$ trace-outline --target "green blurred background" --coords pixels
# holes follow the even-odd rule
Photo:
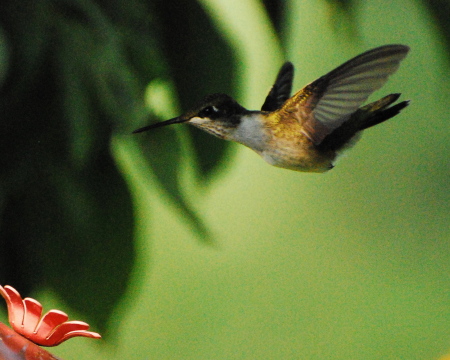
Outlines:
[[[450,8],[447,1],[353,0],[310,0],[262,1],[253,0],[145,1],[46,0],[8,1],[0,4],[0,105],[2,109],[0,203],[2,218],[0,229],[0,283],[15,286],[22,294],[36,297],[48,308],[67,310],[72,319],[85,320],[104,335],[104,340],[76,339],[50,350],[66,359],[437,359],[450,351],[450,118],[446,104],[449,92]],[[182,125],[132,137],[130,131],[151,121],[173,117],[212,92],[228,92],[248,108],[259,109],[283,60],[290,59],[296,66],[295,89],[299,88],[361,52],[390,42],[410,45],[411,53],[385,87],[371,98],[398,91],[412,104],[397,117],[366,132],[357,146],[345,155],[334,170],[322,175],[301,173],[270,167],[248,148],[224,142]],[[7,320],[2,306],[0,320]]]

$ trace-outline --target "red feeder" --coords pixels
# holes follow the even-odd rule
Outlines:
[[[55,346],[73,337],[80,336],[94,338],[102,338],[98,333],[87,331],[90,327],[87,323],[79,321],[68,321],[68,315],[62,311],[56,310],[50,310],[41,319],[42,311],[42,306],[37,300],[30,298],[22,299],[19,293],[12,287],[7,285],[4,287],[0,286],[0,293],[7,302],[9,321],[14,331],[0,322],[0,360],[19,360],[23,359],[30,360],[45,360],[58,359],[48,352],[36,345],[47,346]]]

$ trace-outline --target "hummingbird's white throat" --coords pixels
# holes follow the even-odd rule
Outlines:
[[[258,112],[254,112],[243,116],[240,123],[234,131],[232,135],[232,140],[240,143],[258,152],[262,152],[265,148],[267,141],[267,135],[264,129],[264,119],[262,115]]]

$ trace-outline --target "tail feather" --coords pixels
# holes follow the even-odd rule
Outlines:
[[[397,101],[401,94],[390,94],[357,110],[349,119],[325,138],[318,147],[324,151],[337,151],[352,145],[356,141],[352,141],[357,133],[361,131],[381,123],[399,114],[401,110],[408,106],[409,101],[404,101],[390,107],[390,105]]]
[[[401,110],[402,110],[409,105],[409,100],[405,101],[403,101],[393,106],[389,107],[377,112],[364,123],[364,127],[360,129],[363,130],[371,127],[381,123],[399,114]]]

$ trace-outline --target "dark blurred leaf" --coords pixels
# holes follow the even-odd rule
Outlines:
[[[340,31],[344,30],[350,36],[355,38],[358,34],[358,28],[356,23],[355,14],[355,10],[356,0],[327,0],[330,6],[330,19],[335,31]]]
[[[2,220],[0,230],[0,280],[15,286],[25,294],[37,288],[50,287],[72,307],[84,314],[83,318],[103,330],[108,318],[126,290],[134,259],[132,204],[126,185],[115,166],[109,150],[112,128],[140,122],[145,110],[143,94],[145,84],[138,80],[140,76],[129,64],[122,40],[110,20],[93,1],[58,2],[58,7],[49,1],[33,2],[23,8],[11,1],[1,3],[3,11],[0,20],[13,51],[14,59],[0,98],[2,117],[0,137],[1,157],[0,188],[2,192]]]
[[[277,32],[281,32],[283,29],[282,30],[283,20],[283,13],[285,9],[286,2],[278,0],[261,0]]]
[[[155,15],[154,4],[147,1],[137,0],[103,0],[99,2],[107,15],[111,18],[115,25],[116,32],[121,35],[123,51],[126,60],[136,72],[140,76],[134,78],[141,83],[145,87],[154,77],[168,74],[168,67],[166,59],[162,55],[161,48],[160,32],[164,31]],[[162,29],[158,32],[158,28]]]
[[[109,116],[123,129],[129,129],[130,124],[135,124],[134,119],[139,119],[145,116],[146,111],[142,101],[138,101],[141,89],[140,82],[135,79],[127,66],[123,66],[126,57],[122,55],[123,49],[119,48],[117,41],[113,35],[115,30],[110,27],[97,14],[99,26],[103,31],[103,38],[101,44],[95,44],[95,53],[102,51],[100,56],[101,62],[95,63],[95,67],[91,69],[92,75],[92,87],[98,90],[94,93],[103,95],[100,100]],[[161,146],[156,148],[148,147],[145,152],[148,162],[165,189],[180,208],[182,212],[194,226],[204,240],[209,236],[206,229],[187,204],[179,190],[179,180],[176,173],[179,165],[180,152],[172,140],[167,143],[167,150],[163,139]],[[145,22],[140,19],[145,12],[140,12],[136,10],[143,10],[136,1],[132,7],[128,2],[126,8],[119,0],[112,3],[105,4],[107,11],[116,19],[121,19],[122,28],[125,32],[127,39],[138,38],[143,29],[151,30],[145,27]],[[144,50],[144,55],[148,56],[148,60],[157,60],[162,63],[153,48],[148,47],[152,44],[156,46],[154,39],[141,48],[136,48],[135,45],[125,48],[134,52],[136,58],[144,58],[139,52]],[[138,66],[143,66],[144,78],[150,80],[149,74],[156,72],[148,67],[150,63],[145,66],[137,61]],[[89,42],[90,38],[86,36],[81,36],[82,40],[87,38],[88,44],[80,44],[80,50],[94,47]],[[124,14],[131,12],[132,16],[125,17],[127,22],[117,12],[122,4]],[[171,161],[167,163],[160,167],[160,160],[165,158],[168,153]],[[94,132],[97,126],[90,126],[90,132]],[[172,172],[166,172],[169,165]],[[62,51],[66,56],[70,52]],[[73,139],[80,139],[76,134]],[[70,63],[68,60],[61,63]],[[76,82],[77,76],[72,80]],[[147,35],[145,39],[150,40]],[[134,17],[137,21],[132,21]]]
[[[3,84],[5,80],[9,68],[10,56],[9,45],[3,29],[0,26],[0,89]]]
[[[193,225],[196,231],[205,242],[212,242],[212,237],[208,230],[202,222],[200,217],[196,214],[192,210],[185,201],[180,187],[179,176],[179,163],[181,156],[181,150],[180,141],[176,135],[175,129],[167,128],[160,128],[157,133],[143,133],[141,140],[143,144],[141,148],[144,154],[149,166],[153,171],[161,183],[175,202],[189,222]]]
[[[445,39],[445,43],[448,56],[450,57],[450,2],[447,0],[424,0],[424,3],[428,8],[431,14],[436,20],[440,31]]]
[[[0,23],[9,49],[11,65],[6,80],[1,89],[0,106],[7,106],[14,103],[16,104],[24,100],[27,88],[40,70],[45,55],[44,53],[50,40],[51,34],[49,26],[49,17],[51,12],[49,8],[49,2],[45,1],[40,1],[26,0],[19,2],[11,1],[0,1]],[[3,118],[1,123],[6,124]]]
[[[50,287],[73,308],[77,310],[98,329],[104,332],[108,318],[126,289],[135,256],[131,229],[133,227],[132,208],[128,192],[108,153],[102,155],[82,172],[76,172],[65,166],[37,169],[33,172],[38,178],[29,178],[27,185],[31,190],[10,198],[5,213],[1,236],[8,240],[2,262],[7,264],[5,281],[18,285],[27,291],[44,285]],[[106,175],[109,181],[103,180]]]
[[[213,93],[221,92],[234,95],[233,79],[236,60],[232,50],[198,2],[192,1],[181,1],[183,2],[158,0],[154,2],[158,17],[165,31],[161,33],[165,52],[167,55],[171,70],[171,74],[176,85],[182,109],[186,110],[192,107],[202,100],[204,96]],[[228,143],[213,137],[197,129],[191,128],[195,152],[199,165],[202,179],[206,180],[220,164],[224,163],[224,157]]]
[[[66,124],[61,119],[61,102],[67,106],[56,89],[55,69],[50,66],[35,83],[33,91],[28,93],[29,102],[22,108],[14,107],[8,114],[22,120],[22,124],[3,135],[2,145],[9,156],[2,159],[5,165],[1,184],[7,195],[0,233],[0,239],[2,243],[1,266],[2,281],[12,284],[26,293],[37,287],[49,286],[72,307],[78,310],[99,329],[104,329],[107,320],[125,290],[134,260],[132,206],[128,191],[112,160],[109,150],[110,125],[89,102],[82,100],[82,111],[77,121],[88,125],[91,117],[96,116],[103,129],[95,134],[94,144],[80,162],[74,162],[67,145],[69,137]]]
[[[80,1],[78,9],[73,7],[75,3],[72,1],[68,3],[61,2],[57,8],[59,17],[57,25],[60,45],[58,62],[61,66],[61,73],[64,78],[65,91],[70,95],[73,83],[83,81],[89,92],[88,96],[97,101],[99,106],[108,116],[116,128],[126,131],[139,119],[145,117],[147,113],[143,99],[143,93],[146,83],[136,75],[136,70],[129,65],[126,55],[126,48],[122,36],[108,18],[102,9],[92,2]],[[145,78],[149,78],[151,74],[146,74]],[[152,52],[157,52],[155,47]]]
[[[133,239],[133,210],[129,194],[123,180],[117,170],[106,147],[104,153],[99,153],[90,166],[74,176],[70,168],[54,173],[52,184],[59,202],[56,206],[63,211],[62,215],[55,216],[53,228],[58,228],[58,217],[64,226],[59,225],[61,234],[53,234],[54,239],[46,238],[48,243],[41,257],[47,260],[49,265],[46,269],[45,280],[51,283],[52,287],[65,294],[64,298],[76,309],[85,313],[97,322],[97,327],[104,331],[109,317],[121,296],[125,293],[135,258]],[[66,229],[74,229],[74,233],[68,234]],[[57,241],[59,236],[65,242]]]

